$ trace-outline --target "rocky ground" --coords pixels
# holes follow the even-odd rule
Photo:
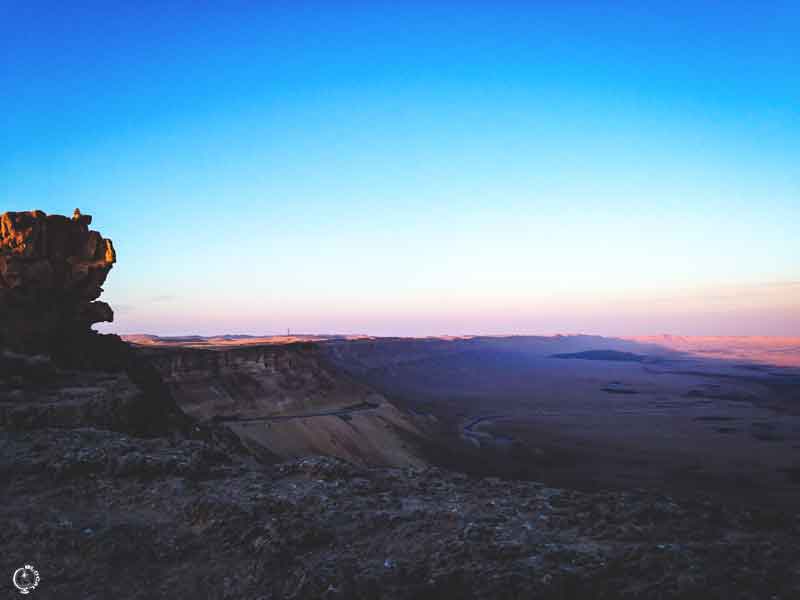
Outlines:
[[[26,563],[36,565],[42,580],[35,593],[46,598],[260,598],[264,599],[483,598],[718,598],[787,599],[800,597],[800,519],[787,513],[729,508],[700,499],[686,503],[644,492],[582,493],[549,488],[536,483],[472,478],[438,469],[361,469],[329,457],[265,465],[216,430],[195,430],[193,440],[174,437],[136,438],[123,433],[84,428],[0,432],[0,546],[6,573]]]

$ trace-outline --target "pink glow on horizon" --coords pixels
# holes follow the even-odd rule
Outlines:
[[[498,291],[476,295],[442,292],[391,297],[349,298],[345,293],[323,302],[308,297],[267,299],[259,303],[253,299],[237,298],[218,304],[179,297],[158,299],[130,305],[115,305],[113,298],[108,299],[116,313],[115,323],[97,327],[104,332],[180,335],[189,334],[210,335],[226,333],[267,334],[284,333],[287,328],[304,333],[363,333],[381,335],[541,334],[571,332],[594,333],[604,335],[651,335],[665,332],[680,335],[800,335],[800,281],[719,286],[665,292],[637,290],[565,294],[523,294],[503,298]]]

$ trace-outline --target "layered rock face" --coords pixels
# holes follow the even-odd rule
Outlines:
[[[385,397],[352,378],[331,364],[318,344],[309,343],[214,348],[140,347],[137,352],[157,371],[181,409],[190,416],[202,422],[212,421],[223,422],[250,448],[268,451],[272,456],[287,458],[320,454],[334,456],[361,465],[405,466],[422,464],[418,449],[422,435],[409,415],[402,413]]]
[[[7,212],[0,216],[0,346],[15,351],[29,353],[62,354],[66,348],[80,345],[91,332],[91,324],[113,321],[113,312],[107,303],[97,300],[103,291],[102,287],[116,259],[112,242],[89,228],[92,218],[76,209],[72,218],[59,215],[48,215],[41,211]]]

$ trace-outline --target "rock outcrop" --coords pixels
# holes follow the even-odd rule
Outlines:
[[[190,420],[177,407],[168,389],[152,366],[116,335],[102,335],[90,329],[93,323],[113,320],[113,312],[106,302],[98,301],[105,281],[116,259],[112,242],[89,228],[92,218],[76,209],[72,218],[37,211],[4,213],[0,217],[0,429],[15,430],[94,427],[141,435],[159,435],[188,428]]]
[[[59,215],[50,215],[38,210],[27,212],[7,212],[0,216],[0,347],[19,352],[66,355],[92,338],[91,324],[113,321],[113,312],[109,305],[98,300],[103,290],[102,286],[116,260],[113,243],[88,227],[93,219],[76,209],[72,218]]]

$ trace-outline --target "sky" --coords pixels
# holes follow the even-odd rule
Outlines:
[[[796,2],[330,2],[48,2],[0,0],[0,211],[37,209],[68,215],[77,207],[94,217],[93,227],[114,240],[119,258],[102,296],[115,308],[116,321],[99,329],[122,333],[189,334],[306,332],[390,335],[553,333],[720,335],[800,335],[800,4]]]

